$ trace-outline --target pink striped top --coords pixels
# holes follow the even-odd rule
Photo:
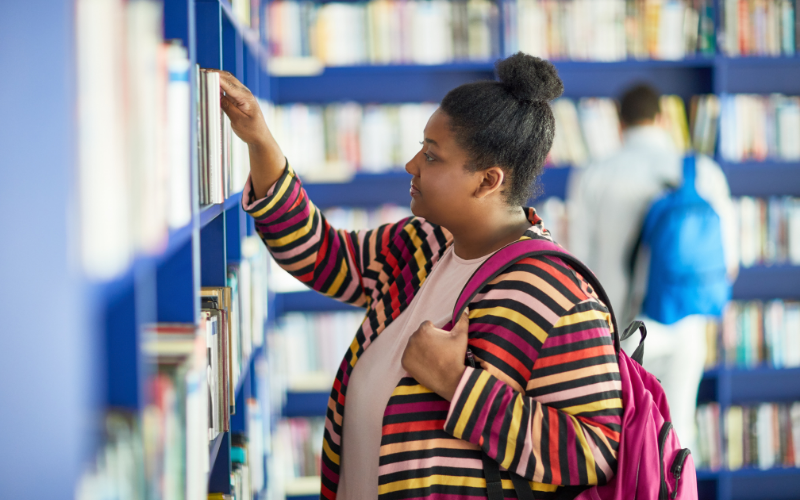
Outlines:
[[[373,499],[378,497],[379,465],[383,415],[392,393],[401,379],[407,375],[401,365],[402,355],[409,338],[422,322],[428,320],[438,327],[444,326],[451,320],[454,306],[460,292],[472,274],[489,256],[466,260],[457,257],[451,245],[432,270],[431,273],[405,311],[393,322],[382,333],[365,352],[353,370],[348,387],[347,400],[348,410],[344,418],[341,475],[337,500],[354,500]]]

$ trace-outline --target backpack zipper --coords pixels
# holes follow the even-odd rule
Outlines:
[[[659,496],[659,500],[669,500],[669,494],[665,476],[664,457],[664,446],[669,433],[673,426],[671,422],[665,422],[662,427],[659,433],[658,442],[660,465],[660,476],[661,480]]]
[[[677,497],[679,480],[686,460],[691,453],[691,451],[687,448],[680,450],[673,461],[671,468],[671,472],[675,480],[675,484],[673,493],[671,496],[671,500],[673,500]]]

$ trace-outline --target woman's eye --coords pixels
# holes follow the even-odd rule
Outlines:
[[[434,161],[434,158],[428,155],[427,153],[423,152],[424,157],[425,155],[426,161],[430,162]]]

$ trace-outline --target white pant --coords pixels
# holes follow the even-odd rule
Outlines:
[[[647,327],[643,364],[644,368],[659,379],[667,397],[673,425],[682,445],[696,452],[695,439],[696,430],[695,415],[698,389],[703,373],[707,346],[706,339],[707,317],[694,315],[685,318],[672,325],[665,325],[648,318],[641,318]],[[639,344],[640,334],[637,332],[621,345],[630,356]]]

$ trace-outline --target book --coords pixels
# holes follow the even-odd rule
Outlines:
[[[773,197],[768,199],[748,197],[734,198],[734,203],[740,238],[740,258],[742,267],[751,267],[757,265],[784,264],[800,265],[800,198],[788,197]]]

